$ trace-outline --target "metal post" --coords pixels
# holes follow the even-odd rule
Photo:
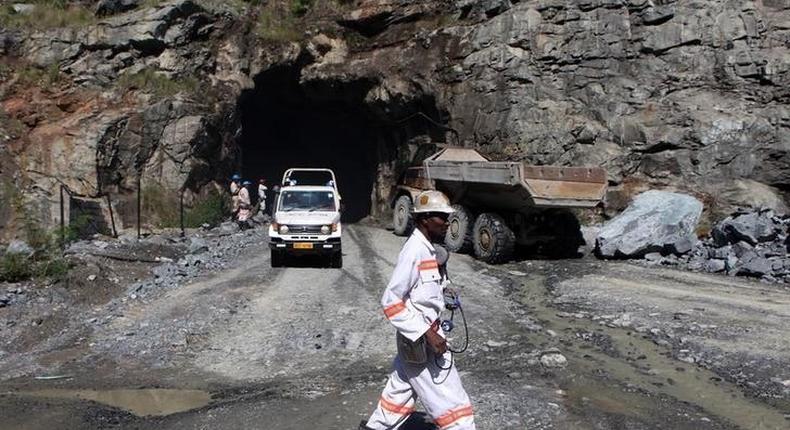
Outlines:
[[[141,174],[137,179],[137,235],[138,241],[141,237]]]
[[[180,191],[180,221],[181,237],[185,237],[184,215],[184,190],[183,187]]]
[[[117,239],[117,232],[114,220],[114,216],[111,199],[109,194],[106,195],[108,205],[111,222],[112,232],[113,237]]]
[[[61,183],[60,188],[60,236],[61,248],[65,250],[65,221],[64,198],[64,187]]]

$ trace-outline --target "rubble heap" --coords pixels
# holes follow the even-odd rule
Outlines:
[[[790,283],[790,215],[779,215],[770,210],[762,209],[736,212],[719,223],[714,227],[709,237],[700,240],[689,253],[679,257],[674,255],[648,254],[644,258],[652,264],[677,265],[688,270],[715,273],[725,273],[731,276],[746,276],[758,278],[770,282]]]

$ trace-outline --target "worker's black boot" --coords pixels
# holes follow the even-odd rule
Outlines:
[[[359,430],[374,430],[369,427],[366,426],[367,421],[363,420],[364,421],[361,421],[359,426],[358,429]]]

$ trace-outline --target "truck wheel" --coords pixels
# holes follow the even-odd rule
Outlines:
[[[479,216],[474,224],[473,231],[473,242],[475,257],[480,260],[492,264],[505,262],[512,256],[515,246],[515,237],[514,233],[506,224],[502,217],[494,213],[484,213]]]
[[[275,268],[277,267],[281,267],[285,264],[284,263],[285,256],[283,252],[279,251],[272,250],[271,253],[271,267]]]
[[[467,208],[461,205],[453,205],[454,212],[448,216],[448,227],[445,239],[445,244],[449,251],[453,252],[466,253],[473,249],[473,229],[475,221],[474,214]]]
[[[410,196],[406,195],[402,195],[396,201],[393,211],[393,227],[395,235],[405,236],[412,232],[413,227],[413,223],[411,215],[412,203]]]
[[[330,266],[333,268],[341,268],[343,267],[343,263],[342,252],[336,252],[332,254],[331,255]]]

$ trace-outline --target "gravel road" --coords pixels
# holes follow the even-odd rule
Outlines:
[[[28,325],[29,314],[42,313],[49,306],[42,299],[0,309],[0,327],[6,327],[0,356],[0,428],[355,429],[359,420],[369,414],[385,381],[394,352],[394,333],[378,306],[404,239],[376,226],[349,225],[344,232],[344,269],[322,269],[318,260],[298,259],[289,268],[270,269],[267,243],[262,229],[208,238],[210,255],[222,254],[188,274],[169,273],[164,287],[139,288],[155,265],[132,276],[112,275],[124,279],[101,302],[75,301],[73,291],[62,291],[55,301],[61,311],[48,313],[42,325]],[[453,254],[450,261],[451,279],[460,290],[472,342],[467,353],[457,355],[457,365],[474,404],[479,429],[785,429],[790,423],[790,293],[785,289],[713,275],[696,274],[594,260],[522,261],[501,266],[484,265],[465,255]],[[417,415],[404,428],[431,428]],[[456,328],[452,343],[463,344],[463,327]],[[237,250],[210,253],[234,243]]]

